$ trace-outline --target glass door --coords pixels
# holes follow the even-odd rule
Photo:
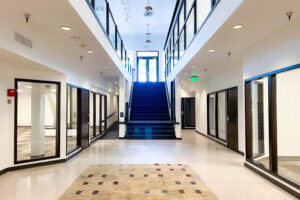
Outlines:
[[[158,57],[138,57],[138,82],[157,82],[158,80]]]

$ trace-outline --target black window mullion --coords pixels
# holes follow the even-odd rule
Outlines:
[[[277,154],[277,111],[276,92],[276,74],[275,74],[268,77],[268,81],[269,83],[268,88],[269,88],[268,92],[269,100],[269,149],[270,157],[269,162],[270,170],[274,172],[278,172],[278,164],[277,159],[278,161]]]
[[[218,94],[220,93],[215,93],[215,130],[216,128],[215,132],[216,134],[216,138],[219,138],[219,132],[218,125],[219,127],[218,120],[218,100],[219,102]]]
[[[253,137],[252,116],[252,105],[251,101],[252,97],[251,90],[251,81],[245,83],[245,109],[246,135],[246,159],[249,160],[253,158]]]
[[[94,92],[93,94],[93,117],[94,115],[93,120],[93,127],[94,125],[93,132],[93,137],[97,136],[96,135],[96,96]]]
[[[109,8],[109,4],[110,3],[106,2],[106,29],[108,36],[110,34],[109,27],[109,14],[110,12]]]
[[[99,100],[100,102],[99,103],[100,107],[99,105],[100,109],[99,107],[100,119],[100,125],[99,129],[101,130],[99,130],[101,135],[102,131],[102,120],[103,122],[102,115],[102,111],[103,113],[102,106],[102,102],[103,104],[102,99],[102,95],[99,95]]]

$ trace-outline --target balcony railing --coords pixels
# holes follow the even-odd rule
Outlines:
[[[178,0],[174,13],[171,25],[170,26],[168,35],[166,40],[164,49],[165,53],[165,74],[166,78],[169,75],[185,52],[210,15],[219,2],[221,0]]]
[[[132,76],[132,66],[126,49],[120,33],[116,24],[112,13],[110,9],[109,3],[105,0],[86,0],[86,1],[91,9],[99,24],[101,28],[102,28],[114,49],[121,60],[126,69],[128,73]]]

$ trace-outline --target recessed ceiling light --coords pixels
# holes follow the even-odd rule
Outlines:
[[[215,52],[215,50],[211,49],[212,50],[208,50],[208,52]]]
[[[72,29],[72,28],[68,26],[62,26],[61,29],[67,31],[73,30]]]
[[[88,54],[92,54],[94,52],[92,50],[88,50],[87,52]]]
[[[237,24],[239,25],[235,25],[231,28],[238,30],[238,29],[242,29],[244,26],[241,24]]]
[[[110,68],[106,66],[104,68],[106,69]]]

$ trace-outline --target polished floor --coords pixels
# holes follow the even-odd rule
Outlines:
[[[11,200],[57,200],[77,178],[82,173],[92,164],[131,164],[176,163],[187,164],[191,166],[205,183],[217,196],[221,200],[283,200],[296,199],[291,196],[243,166],[243,162],[244,158],[240,155],[202,136],[197,134],[193,131],[183,131],[183,140],[171,140],[167,141],[153,140],[142,141],[132,140],[101,140],[96,142],[88,149],[83,152],[76,158],[66,163],[23,170],[8,173],[0,177],[0,199]]]

